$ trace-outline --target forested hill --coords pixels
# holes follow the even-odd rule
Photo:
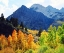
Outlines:
[[[19,25],[22,21],[24,25],[25,26],[30,29],[39,30],[40,28],[43,29],[47,30],[49,26],[53,23],[53,19],[47,17],[43,14],[39,12],[34,11],[30,9],[23,5],[21,7],[14,12],[12,12],[14,13],[7,18],[8,19],[12,18],[10,17],[17,18],[19,23]]]

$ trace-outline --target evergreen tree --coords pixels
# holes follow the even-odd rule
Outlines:
[[[25,29],[26,33],[28,31],[26,26]]]
[[[22,21],[20,25],[22,28],[23,30],[24,28],[24,26]]]
[[[10,22],[14,25],[12,26],[17,27],[18,25],[18,19],[16,18],[11,17]]]
[[[4,19],[5,21],[4,16],[2,12],[0,19],[2,20],[0,21],[4,21]]]
[[[43,29],[40,29],[37,35],[38,36],[40,37],[42,30]]]

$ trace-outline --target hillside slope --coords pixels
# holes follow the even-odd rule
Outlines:
[[[12,17],[17,18],[20,25],[21,22],[23,22],[24,26],[30,29],[34,29],[39,30],[41,28],[47,30],[49,26],[53,23],[54,20],[45,16],[45,15],[39,12],[34,11],[30,9],[23,5],[18,9],[11,15],[6,19],[10,19]]]

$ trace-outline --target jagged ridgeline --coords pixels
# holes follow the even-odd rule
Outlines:
[[[14,29],[11,23],[7,22],[7,20],[5,19],[3,14],[1,14],[0,19],[0,34],[3,34],[7,36],[12,33],[13,29]]]
[[[60,9],[60,10],[53,7],[49,5],[50,6],[45,7],[39,4],[34,4],[29,8],[37,12],[41,12],[42,13],[49,18],[51,18],[55,20],[58,20],[63,19],[64,21],[64,8]]]
[[[12,13],[14,14],[12,14],[6,19],[10,20],[11,18],[11,17],[19,19],[18,20],[19,25],[22,21],[24,25],[24,26],[30,29],[37,30],[41,29],[39,28],[47,30],[49,26],[53,23],[54,20],[50,18],[49,18],[43,14],[39,12],[33,11],[35,10],[30,9],[23,5],[21,7],[14,12]]]

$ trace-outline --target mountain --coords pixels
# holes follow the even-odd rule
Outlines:
[[[57,20],[61,18],[64,18],[64,8],[63,8],[60,10],[57,9],[52,7],[53,6],[48,5],[50,6],[45,7],[39,4],[34,4],[29,8],[37,12],[41,12],[42,13],[46,16],[55,20]],[[37,9],[36,10],[36,8],[37,8]]]
[[[44,13],[45,11],[45,7],[39,4],[35,4],[33,5],[32,5],[30,9],[35,10],[35,11]]]
[[[29,8],[37,12],[41,12],[42,13],[46,16],[50,18],[53,16],[49,16],[55,13],[53,12],[58,12],[60,10],[53,8],[53,7],[49,5],[50,6],[45,7],[39,4],[34,4]],[[36,8],[37,8],[37,9],[36,10]]]
[[[59,12],[64,12],[64,8],[63,8],[59,10],[61,11]]]
[[[49,5],[49,6],[46,7],[46,11],[51,12],[58,12],[59,10],[55,8],[53,8],[53,7]]]
[[[64,19],[64,13],[62,12],[55,12],[55,14],[51,14],[55,16],[51,17],[56,20]]]
[[[24,26],[30,29],[39,30],[40,28],[43,29],[47,30],[49,26],[53,23],[54,20],[50,18],[49,18],[42,13],[41,12],[37,12],[33,10],[26,7],[27,6],[22,5],[21,7],[14,12],[12,13],[14,14],[12,14],[6,19],[10,20],[11,17],[17,18],[20,25],[21,22],[23,22]],[[37,9],[37,8],[36,7],[36,9]]]

